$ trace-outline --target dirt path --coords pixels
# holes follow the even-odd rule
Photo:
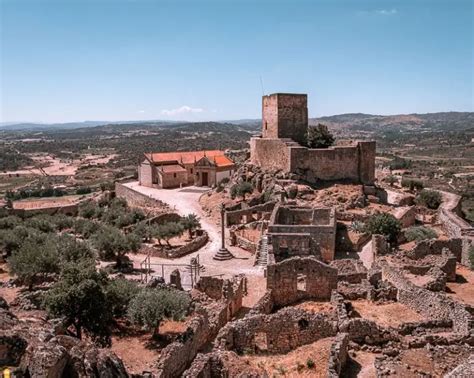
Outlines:
[[[161,264],[188,264],[191,258],[199,255],[200,262],[205,268],[203,275],[224,275],[228,276],[243,273],[249,276],[263,276],[263,268],[254,266],[254,255],[237,247],[226,246],[236,258],[226,261],[219,261],[213,260],[213,256],[220,247],[221,241],[220,225],[215,223],[207,217],[201,208],[199,201],[200,196],[207,192],[208,188],[196,187],[189,187],[173,189],[159,189],[140,186],[137,181],[125,184],[126,186],[150,197],[165,202],[178,213],[183,216],[192,213],[196,214],[200,218],[202,228],[208,232],[210,240],[206,245],[198,251],[180,258],[170,259],[155,257],[150,258],[152,263]],[[144,260],[146,256],[138,254],[134,256],[130,256],[134,261],[135,266],[139,269],[139,263]],[[172,267],[164,267],[165,277],[166,279],[174,268]]]

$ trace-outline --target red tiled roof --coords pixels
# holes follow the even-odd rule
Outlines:
[[[216,165],[218,167],[234,166],[234,162],[226,156],[224,155],[220,155],[222,156],[215,156],[215,157],[211,159]]]
[[[212,158],[216,156],[223,156],[224,152],[220,150],[208,150],[204,151],[200,151],[178,152],[174,152],[156,153],[146,154],[144,155],[154,163],[158,163],[176,161],[185,164],[191,164],[205,156]]]
[[[159,168],[162,172],[167,173],[174,173],[187,172],[185,168],[177,164],[173,164],[169,165],[165,165],[159,166]]]

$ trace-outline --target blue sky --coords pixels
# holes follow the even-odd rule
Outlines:
[[[1,0],[1,106],[0,121],[63,122],[89,120],[126,120],[159,119],[214,120],[260,117],[262,91],[261,76],[265,93],[282,92],[308,93],[309,115],[316,116],[355,112],[382,114],[447,111],[473,111],[473,33],[473,0],[344,1],[262,0],[127,1],[115,0]]]

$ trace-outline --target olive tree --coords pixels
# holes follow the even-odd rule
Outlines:
[[[144,327],[152,332],[153,338],[157,338],[159,334],[159,327],[161,322],[165,319],[182,320],[187,313],[189,309],[191,301],[190,296],[185,292],[174,289],[143,289],[130,302],[127,315],[131,322]]]
[[[95,341],[102,345],[110,345],[110,328],[112,321],[112,310],[106,294],[107,277],[105,273],[97,271],[93,260],[82,260],[82,261],[65,265],[58,281],[45,295],[44,304],[50,316],[59,317],[64,318],[67,327],[71,326],[74,327],[75,335],[81,340],[84,332]]]

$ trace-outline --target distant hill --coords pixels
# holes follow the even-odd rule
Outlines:
[[[337,132],[349,132],[376,133],[410,131],[458,131],[474,129],[474,112],[442,112],[438,113],[416,114],[386,115],[377,115],[358,113],[343,114],[309,119],[309,124],[314,125],[319,122],[327,125]],[[197,122],[157,120],[145,121],[121,121],[117,122],[99,121],[90,121],[67,123],[46,124],[34,123],[0,124],[0,130],[7,131],[23,131],[70,130],[75,129],[85,131],[91,128],[99,127],[112,130],[117,129],[148,128],[165,128],[190,129],[197,128],[211,132],[213,128],[224,126],[229,128],[234,127],[238,129],[252,133],[258,132],[261,127],[261,119],[242,119],[238,120],[229,120],[217,122]]]
[[[337,115],[310,119],[310,124],[324,123],[333,130],[337,130],[375,132],[375,133],[391,131],[458,131],[474,129],[474,112],[441,112],[439,113],[392,115],[384,116],[358,113]]]

